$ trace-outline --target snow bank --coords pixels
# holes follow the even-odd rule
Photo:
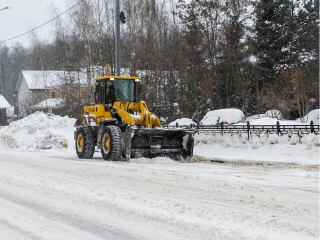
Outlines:
[[[303,120],[307,123],[310,123],[312,120],[315,125],[319,125],[320,123],[319,119],[320,115],[320,109],[315,109],[311,111],[305,116],[304,116]],[[301,123],[301,119],[299,117],[296,121]]]
[[[32,149],[36,149],[67,148],[74,145],[74,141],[73,136],[75,119],[67,117],[62,117],[51,114],[46,114],[41,112],[37,112],[22,119],[11,123],[7,126],[1,129],[0,130],[0,144],[5,147],[11,148]]]
[[[258,119],[253,119],[249,120],[251,126],[252,125],[276,125],[277,123],[277,121],[279,121],[280,125],[305,125],[305,123],[299,123],[295,121],[285,120],[279,120],[277,118],[263,117]],[[248,123],[237,123],[239,124],[234,124],[237,125],[245,125]]]
[[[208,112],[205,116],[200,122],[201,125],[214,125],[218,123],[225,122],[229,123],[229,124],[233,123],[237,123],[241,121],[244,117],[244,115],[242,111],[238,109],[234,109],[230,108],[232,109],[221,109]]]
[[[259,119],[267,116],[264,115],[266,114],[255,114],[257,115],[253,115],[246,118],[246,121],[250,121],[255,119]]]
[[[268,136],[265,134],[261,134],[260,137],[253,134],[249,140],[246,133],[240,136],[236,135],[231,136],[230,134],[226,134],[222,137],[220,134],[212,135],[198,134],[194,134],[195,141],[195,145],[208,144],[214,144],[218,143],[225,147],[246,148],[251,148],[255,149],[261,147],[265,145],[278,144],[283,144],[294,145],[299,144],[300,141],[298,135],[294,135],[290,138],[287,136],[279,136],[276,134],[271,134]],[[301,138],[301,144],[307,145],[309,149],[310,148],[315,147],[320,147],[320,136],[313,134],[308,134]]]
[[[169,124],[169,126],[176,126],[176,124],[177,122],[179,126],[190,126],[190,124],[197,125],[196,123],[191,120],[193,119],[185,118],[180,118],[182,119],[177,119]]]
[[[202,156],[208,158],[212,157],[217,158],[238,160],[242,159],[259,161],[282,162],[290,162],[304,164],[319,165],[319,156],[320,136],[313,134],[306,135],[300,140],[298,135],[294,135],[290,138],[287,136],[279,136],[276,134],[270,134],[270,136],[263,134],[259,137],[254,134],[249,141],[246,134],[239,137],[238,135],[227,135],[221,136],[220,134],[214,135],[195,134],[195,144],[194,155]]]

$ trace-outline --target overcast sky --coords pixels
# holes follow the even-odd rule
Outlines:
[[[53,6],[58,7],[60,13],[64,11],[70,7],[70,0],[0,0],[0,9],[7,7],[13,7],[9,10],[0,11],[0,41],[19,35],[35,27],[40,25],[53,18],[52,12]],[[50,23],[36,30],[37,35],[43,39],[52,39],[54,27],[53,23]],[[6,42],[7,45],[10,46],[16,42],[19,42],[25,46],[29,46],[30,42],[30,34],[28,34],[19,38]]]

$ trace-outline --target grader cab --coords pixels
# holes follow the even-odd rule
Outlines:
[[[84,107],[82,118],[77,121],[75,135],[77,157],[88,159],[92,158],[96,147],[101,150],[102,155],[105,160],[118,160],[122,158],[132,158],[145,157],[150,158],[158,156],[166,156],[176,160],[182,160],[193,155],[193,138],[192,133],[181,129],[163,129],[157,116],[149,111],[145,101],[137,99],[137,91],[140,78],[136,77],[105,76],[95,79],[95,91],[94,96],[95,102],[89,106]]]

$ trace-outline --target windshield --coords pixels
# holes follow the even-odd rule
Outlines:
[[[134,80],[122,79],[115,79],[114,82],[114,86],[116,98],[116,101],[123,101],[130,102],[135,100],[134,97]]]

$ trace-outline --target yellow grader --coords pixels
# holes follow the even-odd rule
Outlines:
[[[166,156],[176,160],[182,160],[193,155],[193,148],[194,140],[191,132],[181,129],[163,129],[157,116],[149,111],[145,101],[137,99],[137,91],[140,78],[136,77],[104,76],[105,77],[95,78],[95,91],[94,96],[95,102],[90,105],[84,107],[82,118],[77,120],[76,124],[75,139],[76,151],[79,158],[85,159],[89,159],[93,157],[96,148],[101,149],[102,157],[106,160],[111,160],[115,161],[125,157],[126,159],[142,157],[152,158],[158,156]]]

